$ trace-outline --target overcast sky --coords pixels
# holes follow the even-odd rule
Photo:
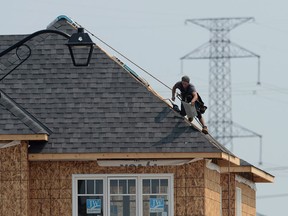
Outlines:
[[[186,19],[204,18],[235,17],[254,17],[256,21],[246,23],[231,31],[230,37],[232,41],[261,56],[261,85],[256,85],[258,65],[256,58],[231,59],[233,120],[248,129],[262,135],[263,139],[262,165],[259,165],[260,157],[259,138],[235,139],[233,143],[233,151],[238,156],[276,176],[275,184],[257,184],[258,191],[257,212],[266,215],[272,216],[285,214],[288,196],[264,197],[268,196],[288,194],[288,162],[287,158],[288,146],[287,140],[288,100],[287,72],[288,64],[287,52],[288,48],[288,25],[287,0],[234,0],[184,0],[180,1],[172,0],[112,0],[108,1],[86,0],[82,1],[70,0],[55,1],[28,0],[24,1],[14,0],[1,2],[1,25],[0,34],[29,34],[45,28],[59,15],[66,15],[90,31],[133,61],[171,87],[184,74],[188,75],[204,99],[208,103],[208,89],[209,61],[205,60],[184,61],[183,74],[180,69],[180,58],[209,40],[209,31],[192,24],[184,24]],[[110,53],[118,57],[134,69],[138,74],[142,76],[165,98],[169,98],[171,94],[169,89],[156,82],[129,62],[107,48],[94,37],[93,41]],[[208,119],[208,114],[204,117]]]

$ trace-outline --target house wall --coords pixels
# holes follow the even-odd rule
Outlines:
[[[27,144],[22,141],[22,145],[0,149],[0,215],[19,215],[23,216],[34,215],[72,215],[72,174],[89,174],[93,173],[98,174],[110,174],[114,173],[125,174],[137,173],[141,174],[146,173],[174,173],[174,216],[199,216],[220,215],[220,191],[222,188],[222,208],[223,216],[228,216],[228,190],[229,174],[221,174],[217,171],[206,167],[206,161],[202,160],[182,166],[138,167],[99,167],[96,162],[53,162],[49,161],[37,162],[29,162],[28,168],[27,153]],[[256,216],[256,191],[249,185],[237,180],[235,174],[230,174],[230,216],[235,215],[235,188],[238,187],[242,189],[242,215],[251,216]]]
[[[237,187],[241,189],[242,197],[242,216],[255,216],[256,214],[256,190],[250,186],[255,184],[251,182],[250,181],[251,185],[248,184],[244,182],[240,181],[237,180],[237,175],[235,174],[230,174],[230,186],[228,188],[229,178],[229,174],[221,174],[222,199],[222,208],[223,216],[228,216],[229,201],[229,192],[228,194],[229,189],[230,188],[230,214],[229,216],[235,216],[236,204],[236,189]],[[245,181],[249,181],[247,180],[246,180],[243,178]]]
[[[236,187],[237,187],[241,188],[242,194],[242,215],[245,216],[255,216],[256,214],[256,190],[247,184],[236,181]]]
[[[235,189],[236,183],[235,178],[235,174],[231,173],[230,175],[228,174],[221,174],[220,180],[221,184],[222,192],[222,216],[235,216]],[[230,210],[230,215],[229,212],[229,208]],[[229,184],[230,181],[230,186]]]
[[[4,148],[0,149],[0,215],[11,216],[28,216],[28,192],[29,182],[28,178],[29,176],[29,172],[27,154],[27,143],[23,142],[22,141],[21,145],[17,145],[12,147]]]
[[[205,215],[204,205],[205,203],[205,191],[204,168],[205,164],[204,159],[187,165],[181,166],[176,167],[176,170],[174,186],[174,208],[175,216],[201,215]]]
[[[215,167],[215,169],[207,168],[206,166],[205,171],[205,215],[221,215],[221,194],[220,177],[220,173],[219,168]]]
[[[111,174],[116,173],[123,174],[140,173],[138,174],[149,173],[174,173],[174,216],[198,216],[211,215],[215,216],[220,215],[220,198],[219,192],[220,174],[215,171],[207,169],[205,160],[201,160],[187,165],[177,166],[141,167],[99,167],[96,162],[51,162],[47,161],[39,162],[30,162],[30,207],[31,215],[56,215],[67,216],[72,214],[72,174]],[[215,209],[219,214],[211,213]]]

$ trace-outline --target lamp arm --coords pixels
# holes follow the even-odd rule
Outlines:
[[[19,60],[21,60],[21,62],[13,68],[0,79],[0,81],[1,81],[12,72],[16,69],[31,56],[31,50],[29,46],[24,43],[35,37],[41,34],[50,33],[54,33],[62,36],[68,39],[71,37],[70,35],[64,32],[58,30],[44,29],[31,34],[26,37],[20,41],[13,45],[8,48],[0,53],[0,58],[14,49],[16,49],[16,54]],[[21,46],[24,46],[29,49],[29,53],[27,57],[23,59],[20,58],[17,52],[18,50]]]
[[[24,44],[20,45],[20,46],[16,48],[16,55],[21,62],[18,64],[7,73],[3,76],[0,80],[1,81],[12,72],[15,70],[23,63],[31,56],[31,49],[28,45]],[[18,54],[18,50],[21,46],[25,46],[28,50],[29,51],[27,56],[23,59],[21,59],[21,58]]]
[[[19,47],[29,40],[41,34],[50,33],[54,33],[60,35],[61,35],[66,38],[69,39],[71,36],[68,34],[64,32],[57,30],[47,29],[43,29],[45,30],[41,30],[31,34],[26,37],[20,41],[8,48],[0,53],[0,57],[1,57],[8,53],[12,50],[18,47]]]

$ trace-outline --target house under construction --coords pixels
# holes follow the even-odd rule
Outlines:
[[[45,215],[77,216],[90,215],[115,216],[201,216],[235,216],[239,215],[256,216],[256,184],[273,182],[273,176],[241,159],[232,153],[208,134],[204,134],[193,124],[173,110],[172,106],[151,88],[147,82],[142,79],[124,63],[107,53],[100,47],[95,45],[89,67],[74,67],[66,45],[67,41],[60,35],[48,33],[25,42],[31,52],[28,59],[10,73],[24,58],[12,51],[0,58],[0,77],[5,77],[0,84],[0,188],[0,215],[12,216]],[[76,31],[77,24],[65,16],[60,16],[46,28],[61,31],[71,34]],[[22,39],[27,35],[1,35],[0,40],[0,51],[4,50]],[[23,47],[23,57],[27,50]]]

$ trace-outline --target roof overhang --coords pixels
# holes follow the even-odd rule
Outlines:
[[[46,134],[0,134],[0,141],[12,141],[16,140],[23,141],[48,141],[48,135]]]
[[[252,174],[252,177],[254,182],[263,183],[270,183],[274,182],[274,176],[273,176],[266,172],[253,166],[239,166],[235,167],[220,167],[221,173],[248,173]]]
[[[252,174],[254,182],[270,182],[270,183],[274,181],[274,176],[271,175],[253,166],[240,166],[240,159],[234,156],[224,153],[165,153],[160,153],[57,153],[53,154],[49,153],[31,153],[27,156],[29,161],[86,161],[109,160],[159,160],[168,160],[191,159],[189,160],[198,159],[216,159],[217,163],[220,167],[221,173],[248,173]]]
[[[39,154],[33,153],[28,155],[29,161],[47,161],[45,160],[54,161],[81,161],[85,160],[85,161],[108,160],[117,160],[122,159],[120,160],[151,159],[170,159],[168,160],[175,159],[195,159],[199,158],[204,159],[215,159],[220,160],[222,164],[226,164],[230,163],[230,164],[235,166],[240,164],[239,158],[220,152],[221,153],[188,153],[190,152],[180,153],[175,152],[173,153],[168,153],[162,152],[160,153],[75,153],[70,153],[44,154],[46,153]]]

